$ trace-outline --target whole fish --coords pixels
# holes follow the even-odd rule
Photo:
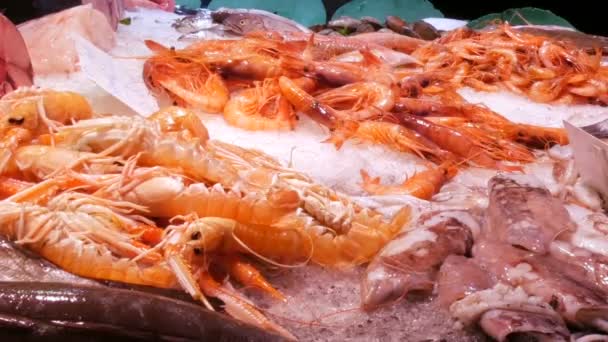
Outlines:
[[[240,35],[245,35],[251,32],[260,31],[295,32],[313,33],[310,29],[294,21],[267,11],[253,9],[219,8],[211,14],[214,22],[222,24],[226,29]]]
[[[212,11],[208,9],[198,9],[195,14],[185,16],[182,18],[176,20],[172,25],[172,27],[181,33],[188,34],[195,33],[202,30],[208,30],[213,28],[219,26],[219,24],[213,22],[212,15],[211,16]]]

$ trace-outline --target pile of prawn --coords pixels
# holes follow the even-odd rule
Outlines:
[[[362,170],[362,189],[371,194],[406,193],[428,200],[463,164],[508,171],[521,170],[521,164],[535,160],[534,149],[569,143],[565,130],[515,123],[484,106],[466,102],[456,91],[462,85],[487,85],[480,75],[501,75],[504,82],[524,71],[531,89],[540,90],[531,73],[533,69],[547,77],[540,82],[568,79],[570,96],[583,96],[579,90],[601,79],[605,73],[597,58],[582,51],[571,52],[557,43],[536,36],[537,45],[526,45],[526,53],[518,52],[518,40],[524,40],[522,33],[513,33],[507,25],[486,33],[466,34],[456,31],[435,41],[427,42],[390,33],[378,33],[374,36],[330,37],[299,33],[254,32],[239,40],[208,40],[197,42],[184,49],[167,48],[151,41],[145,42],[155,54],[146,60],[144,70],[145,83],[157,94],[168,94],[176,104],[210,113],[221,113],[228,124],[249,130],[294,130],[301,112],[329,129],[330,135],[326,141],[339,149],[346,140],[352,139],[385,145],[396,150],[414,154],[428,161],[428,169],[423,177],[412,177],[403,184],[385,186]],[[469,53],[473,58],[457,57],[454,52],[459,44],[488,46]],[[532,54],[547,50],[546,45],[567,54],[544,59]],[[543,60],[554,64],[537,67]],[[500,51],[493,47],[494,43],[504,45]],[[502,67],[501,73],[492,68]],[[425,184],[420,186],[421,179],[426,179]]]
[[[216,309],[206,297],[213,297],[223,302],[225,311],[233,317],[291,339],[296,337],[268,318],[227,281],[228,277],[246,286],[258,288],[268,295],[283,301],[288,300],[264,278],[257,265],[295,267],[311,262],[333,268],[352,267],[367,262],[410,221],[409,207],[405,207],[389,221],[377,212],[357,206],[349,197],[317,184],[307,176],[284,166],[264,153],[210,139],[208,131],[197,113],[178,107],[165,108],[149,117],[103,116],[94,113],[86,99],[77,93],[27,88],[21,88],[0,98],[0,233],[15,243],[37,253],[68,272],[84,277],[166,288],[180,287],[211,310]]]
[[[578,48],[567,41],[560,41],[541,36],[529,34],[512,29],[508,24],[502,24],[491,30],[477,32],[467,29],[459,29],[415,51],[412,55],[424,63],[424,72],[451,74],[451,81],[457,85],[465,85],[483,91],[496,91],[501,88],[524,95],[537,102],[570,104],[587,103],[604,105],[608,104],[608,67],[601,65],[602,51],[599,46],[593,53],[589,53],[584,49]]]

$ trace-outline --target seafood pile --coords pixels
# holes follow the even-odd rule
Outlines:
[[[316,183],[305,175],[285,167],[264,153],[209,139],[209,133],[196,113],[177,107],[168,107],[147,118],[96,115],[83,97],[75,93],[22,88],[4,96],[0,101],[3,142],[1,146],[0,213],[1,232],[17,244],[32,250],[69,272],[84,277],[166,288],[179,286],[210,309],[214,309],[206,297],[216,297],[224,303],[226,312],[239,319],[293,339],[291,334],[267,318],[228,284],[221,284],[222,275],[229,275],[242,283],[259,288],[278,300],[286,300],[245,257],[252,256],[272,265],[291,267],[311,262],[328,267],[340,268],[356,266],[369,261],[410,219],[407,205],[389,221],[375,211],[360,207],[348,197]]]
[[[578,330],[608,332],[608,311],[606,267],[606,250],[590,248],[590,243],[605,241],[606,235],[586,239],[586,244],[581,244],[580,233],[587,229],[573,222],[574,213],[590,213],[581,207],[572,204],[564,205],[561,199],[555,198],[538,178],[529,175],[505,174],[489,179],[489,206],[480,214],[472,211],[448,210],[423,213],[410,230],[401,233],[384,247],[373,262],[369,264],[362,282],[362,305],[368,309],[403,298],[412,293],[437,293],[437,301],[465,326],[478,325],[489,335],[499,341],[510,340],[516,336],[546,341],[571,341],[568,326]],[[577,333],[572,335],[575,340],[604,341],[605,335]],[[606,215],[595,215],[591,230],[598,232]]]
[[[486,341],[484,333],[499,341],[520,337],[544,340],[600,341],[607,332],[606,221],[599,196],[578,178],[564,129],[516,122],[460,94],[463,86],[498,92],[519,76],[530,81],[519,86],[521,93],[540,102],[603,104],[604,66],[594,65],[598,52],[579,49],[553,39],[534,37],[505,24],[483,32],[451,31],[431,41],[394,32],[372,32],[346,36],[315,34],[291,22],[256,12],[225,10],[209,14],[243,38],[235,40],[202,40],[185,47],[176,35],[151,39],[142,33],[129,37],[153,52],[143,62],[143,81],[158,98],[161,109],[147,117],[109,114],[76,92],[21,87],[0,99],[0,234],[0,258],[32,263],[15,247],[33,252],[57,266],[34,266],[20,278],[0,262],[0,279],[55,281],[59,272],[71,273],[63,280],[74,284],[0,284],[0,314],[25,317],[20,328],[65,332],[56,325],[58,310],[66,308],[65,324],[95,330],[102,326],[144,339],[159,335],[196,340],[199,335],[257,339],[346,340],[406,340]],[[325,161],[360,152],[379,155],[373,164],[349,163],[357,191],[346,190],[318,175],[339,170]],[[151,286],[174,298],[178,292],[188,303],[112,289],[105,291],[96,281],[126,283],[128,287]],[[296,162],[275,159],[308,140],[331,151],[330,157],[294,152]],[[536,98],[529,93],[536,83],[563,80],[557,98]],[[381,168],[394,168],[403,173],[414,163],[417,172],[398,182]],[[119,28],[114,56],[142,57],[142,52],[128,54]],[[131,301],[142,320],[138,322],[133,311],[108,316],[119,304]],[[19,311],[17,305],[30,305],[33,293],[45,298],[31,311]],[[579,87],[597,86],[596,92],[581,96]],[[79,313],[73,302],[96,303]],[[464,54],[458,44],[467,48],[477,44],[485,47]],[[219,310],[236,319],[224,321],[212,311]],[[136,31],[139,18],[133,15],[133,25],[122,31]],[[117,304],[102,300],[104,296],[116,296]],[[488,79],[484,73],[501,74],[501,79]],[[380,159],[405,158],[389,165]],[[177,313],[194,319],[174,321]],[[541,79],[533,70],[554,76]],[[309,158],[308,169],[297,162]],[[540,56],[550,52],[549,65]],[[185,18],[178,26],[190,25]]]
[[[429,199],[460,165],[472,165],[501,170],[516,170],[520,168],[517,164],[530,162],[536,159],[531,148],[542,148],[555,144],[568,144],[566,130],[515,123],[486,107],[465,101],[456,91],[461,85],[477,80],[459,65],[434,68],[431,62],[420,57],[440,42],[428,42],[392,33],[373,33],[347,37],[330,37],[311,34],[257,31],[240,40],[202,40],[182,49],[171,49],[149,40],[146,45],[156,53],[145,61],[144,81],[157,95],[168,94],[175,103],[209,113],[221,113],[228,124],[247,130],[294,130],[298,122],[298,113],[304,113],[331,131],[326,141],[340,148],[346,140],[353,139],[382,144],[398,151],[409,152],[430,161],[431,171],[420,178],[433,179],[431,186],[402,192]],[[378,186],[381,182],[362,171],[365,190],[372,194],[394,193],[400,190]],[[605,67],[599,67],[578,77],[602,77]],[[492,33],[504,40],[510,40],[508,25]],[[467,42],[469,38],[455,39],[461,30],[448,36],[455,42]],[[593,59],[585,51],[577,51],[580,58]],[[483,50],[480,58],[490,58],[494,53]],[[513,68],[520,68],[522,63],[517,61]],[[410,180],[419,184],[419,178]],[[437,58],[446,54],[436,53]]]

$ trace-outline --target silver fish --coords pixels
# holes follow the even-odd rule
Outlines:
[[[312,33],[310,29],[294,21],[270,12],[256,9],[220,8],[211,13],[214,22],[222,24],[226,29],[240,35],[244,35],[251,32],[258,31],[299,32]]]
[[[182,18],[176,20],[172,25],[172,27],[181,33],[188,34],[194,33],[203,30],[208,30],[220,26],[219,24],[213,22],[212,15],[212,11],[207,9],[199,9],[196,14],[186,16]]]

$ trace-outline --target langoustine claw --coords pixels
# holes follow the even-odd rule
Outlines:
[[[499,241],[519,246],[529,251],[541,254],[547,253],[551,242],[562,232],[574,230],[574,224],[571,220],[567,211],[559,199],[553,197],[540,181],[533,177],[522,175],[500,175],[492,178],[489,182],[490,195],[487,219],[487,230],[488,236]]]
[[[7,18],[0,14],[0,97],[9,92],[21,86],[31,86],[33,83],[33,70],[28,51],[24,41],[21,35],[17,29]]]
[[[403,232],[385,246],[368,267],[362,282],[362,298],[363,306],[368,309],[389,301],[402,298],[412,291],[432,292],[436,271],[446,257],[452,254],[463,255],[468,252],[472,244],[473,235],[479,228],[475,219],[468,212],[455,210],[436,213],[420,218],[415,229]]]

